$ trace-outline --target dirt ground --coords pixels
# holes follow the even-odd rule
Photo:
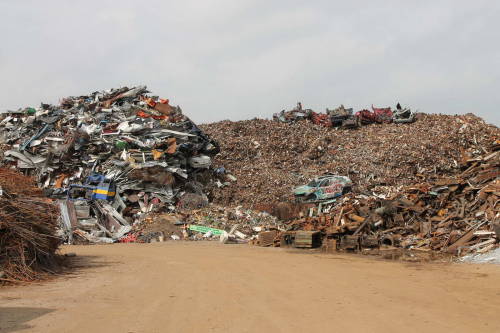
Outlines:
[[[162,243],[64,247],[63,251],[78,253],[74,259],[77,267],[71,274],[40,284],[0,289],[0,332],[222,332],[473,332],[500,332],[500,266],[460,264],[412,264],[346,255],[328,255],[311,252],[203,242],[171,242]]]

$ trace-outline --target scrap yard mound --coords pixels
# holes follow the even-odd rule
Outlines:
[[[56,250],[60,243],[76,244],[210,239],[228,243],[253,243],[263,246],[321,247],[325,249],[363,251],[391,248],[446,252],[452,255],[481,254],[497,248],[500,235],[500,129],[471,114],[451,115],[413,113],[407,108],[374,108],[357,112],[342,107],[319,114],[299,104],[294,110],[277,114],[270,120],[224,121],[198,126],[177,106],[170,105],[169,100],[152,95],[145,86],[98,91],[86,95],[63,98],[58,105],[43,104],[0,114],[0,204],[0,281],[29,281],[57,268]]]
[[[179,108],[169,105],[169,100],[150,95],[145,85],[131,88],[126,87],[97,92],[82,96],[73,96],[62,99],[59,105],[42,104],[37,108],[28,107],[0,115],[0,165],[17,170],[32,177],[48,197],[59,200],[64,241],[68,242],[113,243],[132,231],[134,225],[140,224],[150,212],[171,212],[178,208],[199,208],[209,204],[202,185],[211,181],[211,157],[218,152],[218,145],[201,131]]]
[[[375,124],[354,129],[334,129],[303,121],[283,123],[257,119],[237,122],[224,121],[203,126],[205,131],[221,142],[221,153],[215,158],[215,163],[229,169],[238,179],[237,183],[229,188],[215,188],[212,193],[215,203],[231,205],[238,204],[285,216],[286,231],[271,231],[260,236],[266,246],[322,247],[327,250],[343,250],[379,254],[381,249],[409,249],[422,252],[437,251],[453,255],[481,254],[496,248],[500,237],[500,130],[471,114],[461,116],[418,114],[416,123],[393,123]],[[326,173],[348,175],[354,184],[351,192],[328,202],[312,205],[291,204],[291,188],[308,182],[311,178]],[[283,214],[275,207],[283,207],[285,202],[293,214]]]
[[[212,191],[213,199],[216,203],[230,205],[242,205],[250,207],[276,202],[292,200],[291,190],[296,186],[307,183],[311,178],[327,173],[349,176],[355,185],[354,192],[366,193],[381,187],[397,187],[435,179],[458,172],[463,152],[472,147],[487,147],[499,133],[499,129],[495,126],[487,124],[480,118],[470,114],[460,116],[429,114],[418,114],[417,121],[410,124],[374,124],[353,130],[322,127],[306,121],[291,123],[282,123],[269,120],[256,119],[233,122],[225,121],[199,126],[209,135],[220,143],[221,151],[215,158],[214,165],[223,167],[233,173],[239,181],[227,188],[217,188]]]

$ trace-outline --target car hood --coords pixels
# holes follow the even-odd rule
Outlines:
[[[311,187],[306,185],[301,185],[303,186],[296,187],[293,191],[295,195],[301,195],[310,193],[314,191],[314,188]]]

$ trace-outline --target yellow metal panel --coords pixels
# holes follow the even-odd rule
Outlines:
[[[98,189],[96,189],[92,192],[99,194],[103,194],[109,196],[114,196],[115,194],[115,192],[110,192],[106,190]]]

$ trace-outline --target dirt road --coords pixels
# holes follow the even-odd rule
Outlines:
[[[0,332],[213,332],[463,332],[500,332],[500,267],[457,264],[407,264],[346,255],[327,255],[247,246],[192,242],[167,242],[152,244],[121,244],[106,246],[65,247],[64,251],[76,252],[79,268],[69,276],[41,284],[0,289]]]

